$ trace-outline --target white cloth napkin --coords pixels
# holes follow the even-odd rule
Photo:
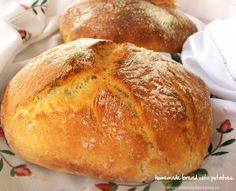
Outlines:
[[[185,42],[182,53],[182,61],[185,67],[202,78],[205,81],[213,95],[220,98],[222,98],[216,102],[213,102],[214,105],[223,104],[229,105],[228,110],[232,110],[235,114],[236,118],[236,110],[232,107],[236,107],[236,56],[235,52],[236,36],[236,18],[231,19],[219,20],[213,22],[206,26],[204,30],[197,33],[193,35]],[[228,104],[228,101],[231,101],[231,104]]]
[[[176,5],[180,8],[185,12],[207,23],[217,19],[224,19],[229,18],[236,17],[236,0],[187,0],[176,0]]]
[[[1,61],[0,66],[0,95],[6,83],[19,68],[17,64],[14,60],[15,56],[31,44],[39,41],[49,36],[58,30],[58,22],[59,16],[63,11],[73,0],[60,1],[58,0],[24,0],[20,1],[8,0],[0,0],[0,57]]]

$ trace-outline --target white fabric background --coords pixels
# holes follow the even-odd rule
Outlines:
[[[224,19],[229,18],[236,17],[236,0],[188,0],[176,0],[176,2],[177,6],[187,13],[192,14],[190,15],[194,16],[207,23],[212,21],[216,19]]]

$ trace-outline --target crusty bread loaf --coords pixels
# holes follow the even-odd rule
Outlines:
[[[1,119],[7,140],[13,150],[26,160],[49,168],[73,174],[84,175],[111,180],[138,182],[152,178],[156,175],[162,176],[166,175],[186,174],[198,168],[202,162],[210,142],[212,121],[211,109],[208,91],[203,81],[191,73],[187,71],[180,65],[152,51],[137,47],[131,44],[116,44],[110,41],[90,39],[82,39],[56,47],[36,57],[12,79],[6,89],[1,107]]]
[[[119,43],[124,42],[129,42],[141,47],[157,51],[172,52],[180,52],[184,42],[188,37],[196,31],[196,26],[181,12],[176,9],[173,0],[77,0],[72,6],[68,8],[62,16],[60,22],[60,30],[65,43],[80,38],[96,38],[109,39]]]

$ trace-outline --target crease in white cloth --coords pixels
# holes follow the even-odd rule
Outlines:
[[[204,30],[197,33],[188,38],[184,45],[183,50],[181,55],[184,66],[191,71],[202,78],[208,86],[212,94],[220,98],[231,101],[236,102],[236,60],[235,49],[234,47],[236,43],[236,17],[231,19],[217,20],[207,25]]]

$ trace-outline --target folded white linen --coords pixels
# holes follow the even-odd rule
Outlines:
[[[0,3],[0,57],[1,60],[0,65],[0,97],[7,80],[12,76],[7,74],[7,72],[20,68],[14,66],[15,62],[14,59],[16,55],[31,44],[39,41],[49,36],[58,30],[58,20],[60,15],[66,7],[75,0],[58,1],[60,0],[24,0],[20,1],[8,0],[1,0]],[[6,75],[9,78],[5,78]]]
[[[221,0],[206,0],[202,1],[198,0],[176,0],[176,2],[177,6],[185,12],[207,23],[217,19],[224,19],[229,18],[236,17],[236,0],[225,0],[227,1]]]
[[[231,19],[219,20],[213,22],[206,26],[204,30],[197,33],[193,35],[185,42],[181,56],[182,56],[182,61],[185,67],[202,78],[208,86],[212,94],[222,99],[231,101],[236,102],[236,58],[235,54],[236,36],[236,17]]]
[[[210,87],[212,93],[221,97],[225,99],[213,99],[212,100],[213,112],[218,114],[214,116],[215,121],[226,117],[236,118],[236,110],[233,108],[236,107],[236,103],[231,101],[223,100],[226,99],[232,100],[236,101],[236,92],[231,90],[236,88],[235,83],[228,83],[233,80],[231,78],[228,82],[228,76],[224,79],[225,75],[219,75],[221,70],[223,71],[228,70],[230,77],[235,79],[236,61],[234,63],[233,43],[236,43],[235,36],[227,36],[224,31],[229,29],[230,32],[234,27],[234,32],[236,35],[235,30],[236,24],[231,21],[227,21],[223,24],[219,24],[213,23],[207,27],[204,32],[200,32],[189,38],[186,44],[182,53],[182,57],[184,65],[189,69],[200,76],[206,81],[207,80],[208,87]],[[206,24],[218,19],[236,18],[236,0],[230,0],[226,1],[218,0],[208,0],[204,1],[194,0],[175,0],[178,7],[187,13],[199,19]],[[223,63],[225,63],[224,59],[225,55],[229,60],[227,66],[229,68],[223,67]],[[203,63],[208,62],[207,57],[211,60],[212,68],[206,68],[210,66]],[[212,70],[215,65],[215,61],[222,64],[218,64],[217,68]],[[205,66],[206,73],[199,65],[200,63]],[[223,48],[225,44],[232,47],[227,49]],[[222,108],[228,108],[229,113],[222,110]],[[218,38],[224,35],[227,39],[227,43],[225,38]],[[211,34],[211,30],[215,31],[216,33]],[[208,77],[211,72],[212,78]],[[224,25],[228,25],[225,30]],[[212,43],[216,43],[216,46],[212,45]],[[218,42],[209,42],[213,40]],[[220,55],[218,51],[222,51]],[[214,72],[218,69],[218,73]],[[214,27],[217,27],[216,32]],[[198,43],[199,40],[202,43]],[[217,81],[220,84],[216,84]],[[220,43],[220,39],[222,40]],[[220,81],[217,79],[221,79]],[[226,87],[231,86],[228,88]]]

